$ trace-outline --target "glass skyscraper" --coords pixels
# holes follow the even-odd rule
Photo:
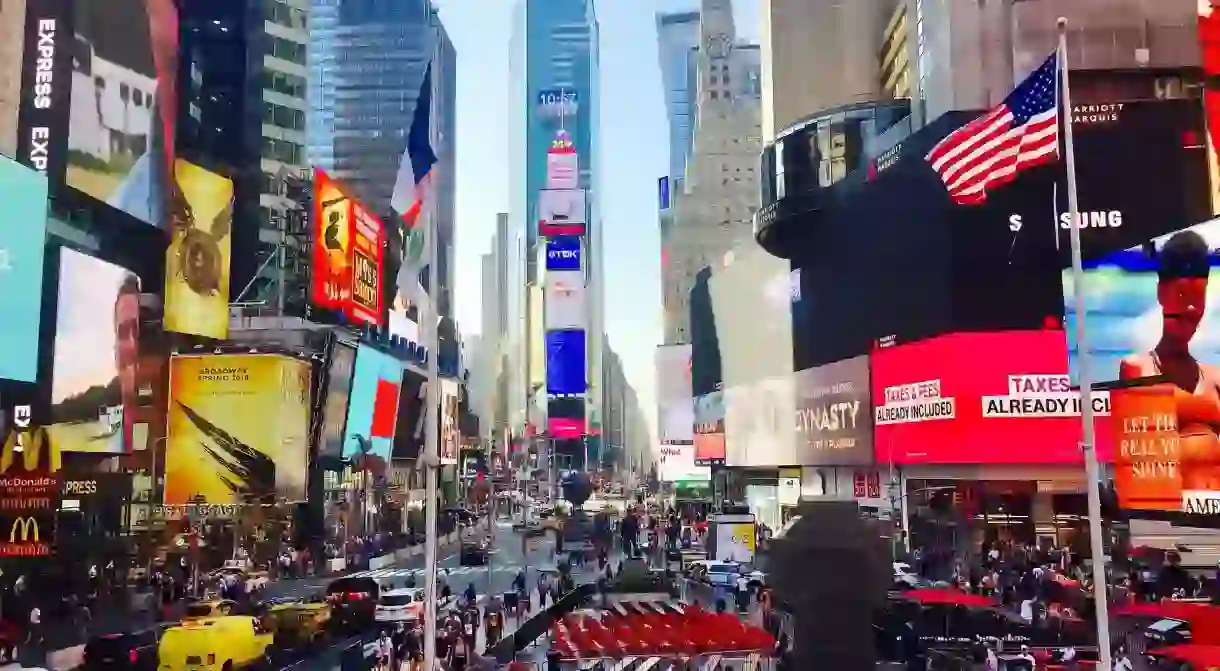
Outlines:
[[[700,14],[696,11],[673,13],[658,13],[656,17],[660,67],[669,133],[669,176],[671,180],[683,178],[686,164],[692,145],[692,137],[695,121],[697,86],[697,61],[700,36]]]

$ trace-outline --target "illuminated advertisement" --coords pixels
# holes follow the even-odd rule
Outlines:
[[[46,431],[33,423],[29,406],[15,406],[0,454],[0,557],[40,557],[52,554],[54,538],[56,514],[60,504],[62,458],[50,440]]]
[[[580,439],[586,434],[586,424],[584,418],[548,417],[547,424],[547,431],[550,437],[554,439]]]
[[[144,381],[141,374],[141,322],[140,313],[141,279],[129,269],[62,247],[59,258],[59,279],[51,391],[50,423],[47,428],[58,449],[64,452],[94,452],[119,454],[131,450],[136,410]]]
[[[575,89],[563,88],[541,89],[536,96],[536,113],[539,117],[547,119],[555,119],[561,122],[568,119],[574,119],[579,105],[579,95]]]
[[[165,468],[165,505],[182,505],[194,502],[227,505],[286,498],[290,501],[304,501],[309,453],[309,427],[311,403],[311,363],[277,354],[223,354],[198,356],[174,356],[170,363],[170,406]]]
[[[579,188],[579,160],[575,145],[569,133],[565,130],[558,129],[547,150],[546,163],[546,189],[573,190]]]
[[[21,65],[21,94],[18,112],[17,156],[20,163],[46,174],[56,182],[62,179],[65,170],[72,67],[72,49],[71,8],[74,0],[26,0],[25,29]]]
[[[165,228],[173,225],[166,213],[179,210],[184,193],[174,182],[179,19],[174,0],[112,0],[101,3],[90,0],[73,0],[73,63],[66,181],[70,186],[154,226]]]
[[[725,458],[725,413],[724,392],[719,390],[697,397],[694,404],[694,459],[697,466],[723,465]]]
[[[535,285],[530,285],[527,289],[527,299],[529,315],[528,330],[526,335],[528,342],[528,376],[531,387],[542,387],[546,381],[546,346],[544,308],[544,293],[542,287]]]
[[[1220,11],[1212,0],[1203,0],[1197,3],[1198,10],[1197,31],[1200,48],[1204,87],[1203,99],[1208,137],[1208,161],[1213,171],[1220,169],[1220,160],[1217,153],[1220,149]],[[1213,211],[1220,212],[1220,203],[1213,202]],[[1214,189],[1220,185],[1212,185]]]
[[[546,359],[546,389],[548,394],[552,396],[577,395],[584,394],[587,389],[587,366],[586,335],[583,330],[565,330],[547,331],[545,335]]]
[[[869,376],[869,358],[865,355],[800,371],[795,374],[795,402],[796,440],[799,459],[795,463],[806,465],[848,465],[871,464],[873,460],[873,423]]]
[[[691,359],[692,345],[659,345],[656,350],[655,359],[658,401],[660,441],[664,443],[676,442],[689,443],[693,441],[695,424],[694,403],[691,382]]]
[[[355,322],[380,325],[381,303],[380,271],[383,258],[384,231],[381,222],[351,197],[323,171],[315,168],[314,262],[311,294],[313,305],[345,314]]]
[[[695,451],[695,446],[687,444],[681,445],[663,444],[658,447],[660,458],[658,473],[658,479],[663,482],[690,481],[703,481],[710,480],[710,470],[705,466],[696,466]]]
[[[399,405],[394,435],[392,456],[396,459],[416,459],[424,449],[426,441],[427,401],[427,390],[426,377],[405,366],[403,372],[399,400]]]
[[[539,233],[544,236],[576,236],[584,234],[586,229],[586,191],[579,189],[548,189],[540,192],[538,200],[538,219]]]
[[[342,457],[352,462],[354,468],[371,472],[378,477],[385,476],[391,456],[399,403],[399,394],[403,368],[402,361],[368,346],[362,345],[357,348],[353,380],[351,386]]]
[[[545,326],[546,330],[571,329],[584,329],[587,325],[587,315],[588,309],[587,294],[584,286],[565,283],[554,283],[548,282],[545,292],[546,297],[545,308]]]
[[[441,465],[457,465],[461,441],[459,422],[460,392],[460,384],[455,380],[443,378],[440,382],[441,400],[441,421],[438,445],[439,449],[440,461]]]
[[[547,271],[581,271],[581,259],[582,243],[580,237],[551,237],[546,242],[546,262],[545,267]]]
[[[178,158],[175,164],[175,173],[182,197],[176,201],[170,242],[166,257],[164,326],[166,330],[223,340],[228,336],[231,229],[233,221],[233,181]]]
[[[988,463],[999,464],[1082,464],[1079,398],[1066,373],[1066,344],[1061,330],[955,333],[912,343],[878,349],[871,354],[871,384],[874,419],[874,453],[878,464]],[[1110,392],[1093,392],[1098,457],[1105,461],[1112,459]]]
[[[326,396],[322,412],[322,424],[318,451],[320,456],[339,458],[343,455],[344,434],[355,366],[356,350],[353,346],[334,341],[328,366]]]
[[[47,176],[0,155],[0,200],[6,204],[6,214],[9,224],[0,230],[0,310],[5,316],[5,325],[0,331],[0,378],[32,383],[37,381],[46,227],[48,208],[48,181]]]
[[[726,454],[725,464],[729,466],[772,467],[779,465],[799,464],[796,438],[795,403],[795,379],[790,374],[763,379],[749,384],[726,388],[724,392],[725,404],[725,432]]]

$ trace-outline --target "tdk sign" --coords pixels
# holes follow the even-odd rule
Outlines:
[[[558,237],[548,239],[546,246],[546,271],[579,271],[581,267],[581,241],[579,237]]]

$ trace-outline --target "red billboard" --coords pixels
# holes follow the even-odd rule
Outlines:
[[[352,321],[380,326],[382,310],[381,273],[385,235],[382,223],[322,170],[315,168],[314,191],[314,252],[311,294],[314,306],[346,314]]]
[[[872,390],[875,424],[875,451],[877,463],[914,464],[977,463],[1000,464],[1055,464],[1082,463],[1078,393],[1069,385],[1066,338],[1061,330],[956,333],[874,351],[872,355]],[[1098,455],[1105,462],[1113,459],[1109,393],[1097,392],[1093,397]]]

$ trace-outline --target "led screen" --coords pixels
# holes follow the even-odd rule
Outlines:
[[[570,329],[550,331],[546,332],[546,386],[548,394],[554,396],[584,394],[587,388],[586,336],[583,330]]]

